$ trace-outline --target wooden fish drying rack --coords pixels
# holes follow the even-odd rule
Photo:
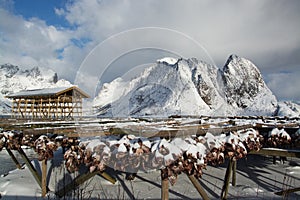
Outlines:
[[[215,135],[217,134],[241,130],[249,128],[253,128],[259,131],[266,133],[276,127],[283,128],[288,132],[299,130],[299,118],[275,117],[246,116],[224,117],[214,117],[202,116],[198,117],[192,116],[174,116],[166,119],[89,119],[68,121],[56,120],[46,120],[38,119],[32,120],[24,119],[4,118],[0,119],[0,127],[4,130],[8,131],[12,130],[21,131],[25,135],[36,135],[51,134],[67,136],[69,138],[88,137],[121,134],[133,134],[145,137],[158,137],[173,138],[177,136],[198,135],[204,135],[209,132]],[[47,160],[42,160],[42,174],[40,175],[30,161],[24,151],[21,148],[17,150],[38,184],[41,188],[43,198],[49,190],[47,186]],[[114,184],[117,181],[106,172],[94,171],[96,172],[88,172],[77,177],[63,188],[55,193],[61,197],[94,176],[99,175]],[[236,184],[236,159],[229,159],[228,165],[224,179],[224,184],[222,189],[221,198],[226,199],[228,194],[230,179],[234,187]],[[254,154],[274,156],[295,157],[300,158],[300,150],[276,149],[263,148],[257,152],[250,152],[250,154]],[[168,129],[155,130],[149,125],[130,125],[120,128],[112,124],[118,123],[137,122],[141,121],[152,122],[161,122],[164,126],[168,126]],[[206,200],[209,198],[199,181],[192,175],[188,176],[189,179],[198,192],[201,197]],[[169,199],[169,183],[167,177],[161,177],[161,199]],[[235,125],[235,120],[252,120],[254,119],[263,119],[264,123],[246,123],[242,125]],[[186,123],[182,124],[173,119],[185,117],[199,119],[199,124],[196,119],[190,123]],[[6,149],[8,153],[16,165],[18,169],[22,168],[20,164],[11,150]],[[282,195],[300,190],[300,187],[277,192],[278,195]],[[200,123],[204,119],[224,119],[224,121],[212,123]],[[271,122],[276,120],[276,124]],[[105,125],[105,129],[100,125]]]

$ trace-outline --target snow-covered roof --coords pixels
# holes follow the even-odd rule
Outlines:
[[[48,88],[39,89],[29,90],[23,90],[19,92],[9,95],[5,96],[8,98],[25,97],[42,96],[55,96],[69,91],[74,90],[78,91],[82,96],[84,98],[89,98],[89,95],[84,92],[77,87],[75,86],[71,86],[73,87],[66,87]]]

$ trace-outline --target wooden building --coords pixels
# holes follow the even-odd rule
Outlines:
[[[21,91],[7,96],[6,97],[12,100],[12,116],[18,118],[31,118],[64,119],[78,117],[82,117],[82,98],[89,98],[89,95],[88,95],[77,87],[73,86],[71,87],[49,88],[42,89],[28,90]]]

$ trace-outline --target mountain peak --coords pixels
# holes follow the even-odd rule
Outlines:
[[[161,59],[159,59],[158,58],[157,63],[160,63],[173,66],[174,65],[178,63],[180,59],[175,58],[171,57],[165,57]]]
[[[228,59],[229,61],[234,60],[240,60],[241,58],[241,57],[235,54],[231,54]]]

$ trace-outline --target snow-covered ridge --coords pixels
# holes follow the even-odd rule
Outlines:
[[[17,66],[10,64],[5,64],[0,66],[0,113],[6,113],[10,112],[11,102],[4,96],[18,92],[22,90],[28,90],[45,88],[62,87],[67,87],[72,85],[70,82],[63,79],[58,79],[58,75],[50,69],[42,68],[38,67],[34,67],[30,69],[22,69]]]
[[[276,112],[276,115],[282,116],[295,117],[299,117],[300,115],[300,104],[295,102],[289,101],[278,102],[278,108]]]
[[[95,99],[94,104],[98,114],[108,116],[141,116],[145,115],[160,116],[164,116],[176,114],[203,115],[275,115],[278,103],[277,100],[265,83],[257,67],[250,61],[235,55],[231,55],[226,62],[222,69],[194,58],[188,59],[164,58],[157,60],[157,63],[144,71],[139,77],[129,81],[124,81],[120,78],[104,85]]]
[[[171,65],[174,65],[180,60],[175,58],[169,57],[164,57],[166,58],[159,59],[158,58],[157,63],[159,63]]]

